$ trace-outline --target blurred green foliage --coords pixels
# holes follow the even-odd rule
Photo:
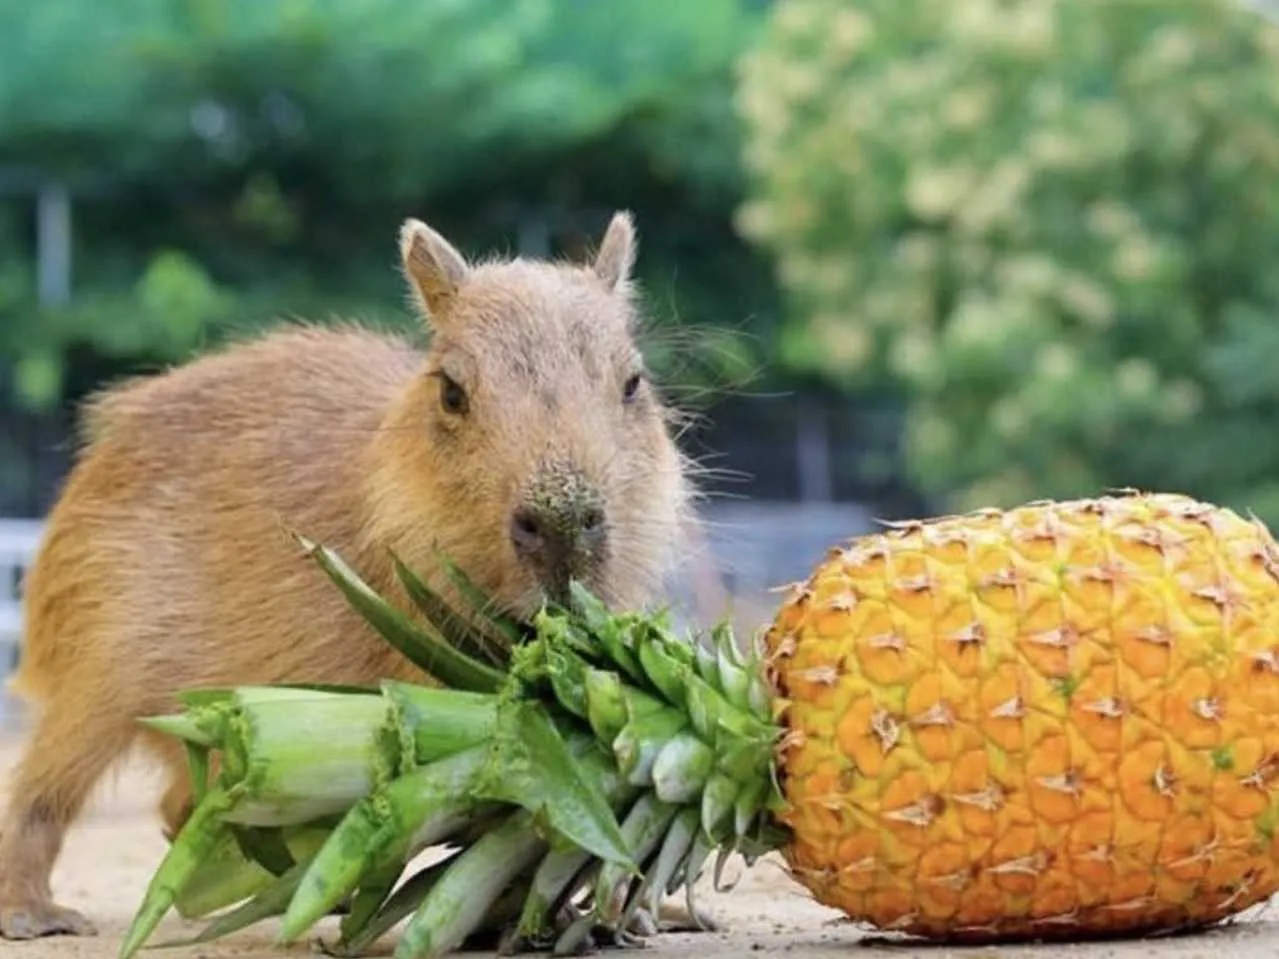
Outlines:
[[[790,321],[783,332],[786,364],[845,389],[895,395],[906,409],[909,475],[928,491],[958,507],[1093,493],[1109,485],[1181,490],[1255,511],[1269,522],[1279,522],[1279,130],[1279,32],[1234,0],[1110,0],[1094,3],[1054,0],[778,0],[759,45],[742,63],[739,97],[752,199],[738,211],[742,230],[776,258]]]
[[[219,339],[288,314],[324,319],[341,314],[398,326],[411,322],[396,265],[395,235],[405,215],[425,218],[470,253],[522,246],[537,255],[582,255],[599,237],[615,205],[636,211],[643,249],[639,270],[670,336],[658,334],[655,355],[676,365],[680,381],[737,374],[752,363],[748,340],[729,336],[773,289],[760,257],[732,231],[732,211],[741,194],[732,66],[760,20],[759,4],[741,0],[651,4],[645,0],[427,0],[399,5],[380,0],[63,0],[45,4],[0,0],[0,367],[9,369],[8,397],[40,410],[98,384],[109,373],[167,364]],[[65,307],[37,304],[32,234],[35,189],[54,178],[73,190],[75,295]],[[721,336],[690,337],[689,325],[723,331]]]

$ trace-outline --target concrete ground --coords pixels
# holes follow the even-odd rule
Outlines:
[[[772,863],[763,862],[746,873],[732,893],[717,894],[709,888],[702,894],[701,905],[728,926],[728,931],[693,935],[667,935],[651,941],[641,955],[657,959],[668,957],[727,957],[753,955],[784,955],[798,959],[833,957],[963,959],[1133,959],[1140,957],[1268,959],[1279,957],[1279,916],[1274,907],[1256,909],[1239,921],[1205,934],[1158,941],[1109,942],[1093,945],[959,949],[886,941],[833,921],[837,914],[815,904]],[[106,785],[87,814],[68,837],[66,850],[53,878],[55,894],[64,904],[82,910],[98,923],[101,934],[92,938],[52,938],[30,942],[0,944],[0,956],[15,959],[115,959],[119,940],[165,847],[152,808],[156,779],[143,767],[133,764]],[[267,925],[241,933],[216,944],[164,951],[176,959],[283,959],[312,952],[305,943],[285,950],[272,944],[273,926]],[[17,755],[15,734],[0,732],[0,791],[7,791],[10,769]],[[168,939],[182,928],[179,920],[170,918],[152,941]],[[392,934],[379,943],[378,955],[388,955],[395,942]]]

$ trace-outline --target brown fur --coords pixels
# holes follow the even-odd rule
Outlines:
[[[157,377],[133,381],[96,398],[84,415],[85,447],[53,511],[27,583],[23,658],[13,688],[41,705],[41,718],[16,773],[8,812],[0,824],[0,933],[5,938],[94,931],[86,918],[53,904],[48,881],[65,834],[97,781],[138,736],[137,717],[172,710],[183,687],[288,681],[373,682],[384,676],[422,677],[358,620],[332,585],[286,536],[284,525],[337,549],[372,584],[403,604],[388,566],[387,546],[428,574],[439,546],[512,611],[528,613],[542,599],[541,580],[511,547],[511,511],[568,473],[597,490],[606,515],[607,543],[586,579],[608,600],[622,605],[648,602],[673,558],[689,497],[683,461],[670,438],[665,409],[647,383],[624,403],[626,379],[641,370],[629,284],[635,242],[629,217],[617,215],[590,265],[511,261],[469,265],[440,235],[414,220],[401,233],[401,257],[411,293],[432,322],[432,346],[422,354],[407,341],[359,329],[292,326],[209,355]],[[183,758],[172,745],[149,733],[140,736],[169,768],[169,786],[160,804],[167,831],[179,828],[190,804]],[[441,370],[466,391],[462,415],[443,409]]]

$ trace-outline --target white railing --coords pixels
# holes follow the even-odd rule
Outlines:
[[[43,530],[43,523],[38,520],[0,518],[0,679],[7,675],[16,662],[21,633],[22,615],[20,588],[22,578],[32,561]]]

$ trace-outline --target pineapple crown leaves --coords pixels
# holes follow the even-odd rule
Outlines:
[[[537,639],[526,644],[513,663],[510,682],[546,685],[564,708],[585,721],[631,785],[652,789],[658,800],[673,804],[700,803],[699,822],[706,835],[725,855],[735,848],[750,859],[781,844],[786,834],[766,814],[782,803],[772,758],[780,731],[772,721],[767,688],[763,684],[759,651],[749,659],[742,657],[727,627],[719,627],[712,635],[713,649],[680,641],[667,630],[661,616],[645,617],[629,613],[612,615],[581,584],[573,584],[573,609],[547,607],[536,617]]]
[[[283,915],[281,940],[292,941],[349,895],[353,906],[341,925],[340,953],[354,956],[410,914],[396,954],[399,959],[441,954],[484,925],[508,921],[521,940],[570,951],[583,945],[602,922],[616,932],[642,904],[684,888],[692,906],[692,887],[713,852],[717,888],[724,861],[734,849],[750,860],[785,839],[769,815],[779,795],[772,762],[779,736],[758,652],[744,657],[724,623],[702,644],[674,636],[665,614],[613,613],[581,584],[573,583],[568,605],[547,604],[526,624],[505,616],[452,562],[441,562],[467,609],[453,609],[394,555],[396,577],[421,619],[409,616],[380,596],[332,551],[298,536],[299,543],[371,627],[444,687],[386,681],[377,689],[302,685],[190,691],[182,697],[185,713],[148,720],[149,725],[186,741],[198,785],[208,778],[207,753],[219,749],[223,758],[218,781],[197,789],[197,811],[172,844],[126,937],[122,959],[137,950],[218,844],[230,842],[264,877],[249,900],[212,921],[193,941],[208,941],[269,916]],[[346,750],[336,759],[295,748],[286,729],[335,722]],[[400,883],[409,859],[423,848],[444,842],[451,854]],[[553,928],[563,906],[585,891],[594,904],[565,930]],[[315,826],[321,838],[313,850],[284,839],[292,826]],[[348,793],[332,794],[316,774],[320,764],[335,770]],[[288,812],[286,800],[299,801],[306,814]]]
[[[521,806],[533,815],[536,823],[573,846],[582,848],[601,858],[638,872],[600,784],[583,775],[581,763],[575,758],[550,713],[541,703],[512,699],[499,713],[498,727],[490,745],[487,765],[472,787],[477,797]]]
[[[656,877],[659,885],[669,885],[681,865],[696,858],[696,867],[678,875],[694,877],[716,844],[720,849],[715,878],[717,887],[724,859],[735,848],[750,860],[782,844],[786,833],[765,814],[781,802],[772,759],[780,733],[772,718],[770,696],[761,665],[761,651],[744,658],[727,623],[716,625],[709,644],[683,642],[671,634],[664,614],[613,613],[580,583],[571,583],[570,606],[547,604],[533,618],[531,634],[512,649],[506,680],[498,694],[501,703],[536,701],[560,707],[549,729],[566,729],[563,712],[584,720],[629,786],[654,790],[654,800],[670,807],[670,816],[659,820],[667,833],[658,860],[648,864],[671,874]],[[613,835],[605,820],[606,809],[591,800],[602,818],[594,825]],[[675,816],[677,804],[697,801],[699,807]],[[636,823],[629,817],[620,824],[629,841]],[[487,599],[472,591],[471,605],[486,609]],[[698,826],[687,840],[674,823]],[[657,886],[648,891],[648,876],[640,889],[659,895]],[[604,870],[601,883],[619,878]],[[638,849],[637,859],[653,851]]]
[[[374,591],[332,550],[295,533],[294,538],[336,585],[353,608],[388,642],[418,667],[453,688],[490,692],[498,688],[506,677],[501,669],[468,655],[464,650],[477,641],[479,633],[471,632],[450,642],[433,623],[431,612],[441,616],[440,610],[431,605],[423,611],[425,619],[413,620]],[[423,596],[435,595],[393,555],[395,568],[408,595],[421,610]],[[446,617],[451,629],[456,627],[458,621],[455,616]],[[485,643],[482,648],[487,651],[491,648]]]
[[[140,907],[122,941],[119,955],[129,956],[136,952],[174,904],[186,883],[227,833],[227,828],[219,818],[233,807],[242,789],[233,787],[211,789],[192,813],[178,838],[173,842],[160,868],[152,878]]]
[[[193,790],[193,803],[198,806],[204,803],[210,788],[210,750],[215,745],[236,741],[242,745],[247,734],[243,718],[234,709],[234,691],[212,689],[186,691],[179,697],[192,707],[187,714],[144,718],[142,722],[154,729],[179,738],[184,743]],[[232,839],[243,856],[277,875],[291,866],[293,861],[276,834],[224,823],[224,832]],[[234,780],[224,788],[218,800],[229,810],[240,796],[250,789],[243,770],[233,764],[241,751],[231,749],[231,765],[225,778]]]

